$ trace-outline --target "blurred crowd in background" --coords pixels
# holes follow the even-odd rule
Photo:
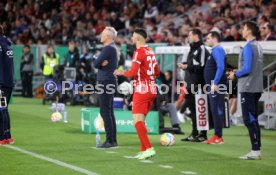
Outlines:
[[[201,29],[204,35],[213,30],[218,31],[222,34],[224,41],[239,41],[243,40],[240,33],[244,21],[253,20],[259,24],[260,28],[260,35],[259,40],[263,41],[270,40],[275,40],[276,16],[276,0],[175,0],[105,0],[101,1],[95,0],[1,0],[0,5],[0,22],[7,30],[7,34],[15,44],[52,44],[67,45],[69,40],[74,39],[78,46],[95,44],[99,42],[98,38],[102,30],[107,26],[114,26],[119,33],[117,42],[121,44],[129,44],[131,35],[135,27],[137,26],[146,28],[149,34],[149,42],[154,43],[167,43],[170,45],[182,45],[187,44],[187,36],[191,28],[197,27]]]

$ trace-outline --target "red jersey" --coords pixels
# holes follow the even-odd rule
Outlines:
[[[135,114],[142,114],[147,115],[147,114],[150,110],[157,93],[157,89],[155,85],[155,77],[159,75],[160,74],[160,70],[157,63],[156,59],[155,54],[150,47],[146,46],[143,46],[136,50],[133,55],[132,61],[132,65],[130,70],[124,73],[125,76],[134,78],[134,89],[133,102],[132,113]]]
[[[128,77],[133,77],[135,81],[135,84],[139,84],[147,82],[153,82],[155,81],[155,77],[159,75],[160,74],[160,70],[157,63],[155,54],[151,48],[147,46],[142,46],[134,52],[132,59],[132,65],[130,70],[124,73],[125,76]]]

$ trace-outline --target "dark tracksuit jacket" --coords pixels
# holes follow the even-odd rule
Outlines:
[[[7,103],[11,100],[10,99],[14,85],[14,80],[13,75],[14,77],[13,58],[13,52],[11,42],[5,37],[0,35],[0,89],[2,92],[4,97],[6,97]],[[7,108],[0,108],[0,140],[11,138],[10,131],[10,119],[9,114]]]
[[[14,80],[13,75],[14,77],[13,59],[13,52],[11,43],[6,37],[2,36],[0,36],[0,85],[1,87],[10,88],[12,89],[14,85]]]
[[[97,82],[96,89],[99,93],[98,93],[100,105],[100,112],[104,122],[106,133],[106,141],[111,142],[117,142],[116,135],[116,125],[114,113],[113,109],[114,93],[109,93],[112,91],[109,89],[114,89],[116,90],[117,81],[117,77],[113,74],[116,69],[117,69],[118,65],[118,52],[115,43],[112,43],[112,44],[105,46],[100,54],[96,60],[95,59],[94,66],[98,69],[97,78]],[[109,62],[107,66],[102,66],[102,64],[105,59]],[[100,88],[104,90],[104,91],[105,92],[101,93],[97,89]],[[109,86],[110,88],[106,87]]]
[[[201,42],[196,42],[191,44],[190,47],[190,51],[187,58],[187,62],[182,63],[188,65],[187,70],[185,70],[185,81],[187,85],[187,89],[189,93],[185,97],[187,101],[188,106],[191,112],[192,120],[192,124],[194,135],[197,135],[196,115],[195,102],[195,96],[192,92],[192,88],[195,91],[199,90],[197,85],[201,85],[202,86],[202,88],[205,83],[203,73],[204,75],[204,69],[206,61],[209,56],[209,51],[205,48],[204,44],[200,41]]]

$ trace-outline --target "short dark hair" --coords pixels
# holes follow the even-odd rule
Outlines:
[[[164,73],[169,73],[172,77],[172,73],[173,74],[171,70],[168,70]]]
[[[47,49],[50,48],[54,49],[54,45],[52,44],[48,44],[47,47]]]
[[[268,22],[269,21],[267,17],[264,15],[262,15],[261,18],[262,19],[266,22]]]
[[[147,33],[145,29],[141,28],[136,28],[134,31],[134,33],[136,33],[142,36],[143,38],[147,39]]]
[[[76,40],[72,38],[68,40],[68,44],[71,43],[75,43],[76,45]]]
[[[259,28],[257,23],[252,21],[248,21],[244,23],[244,26],[248,26],[247,27],[251,32],[253,36],[258,37],[259,35]]]
[[[201,41],[202,39],[202,33],[200,29],[196,28],[195,28],[190,31],[194,34],[192,35],[197,35]]]
[[[26,44],[25,43],[24,48],[26,48],[30,49],[30,45]]]
[[[221,40],[221,34],[220,36],[219,32],[215,31],[212,31],[208,34],[210,34],[212,38],[216,38],[219,43]]]

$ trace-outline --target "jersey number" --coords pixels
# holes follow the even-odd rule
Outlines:
[[[149,70],[147,70],[147,74],[150,76],[154,75],[154,69],[156,65],[157,64],[155,60],[156,60],[155,56],[147,56],[147,61],[149,61]]]

